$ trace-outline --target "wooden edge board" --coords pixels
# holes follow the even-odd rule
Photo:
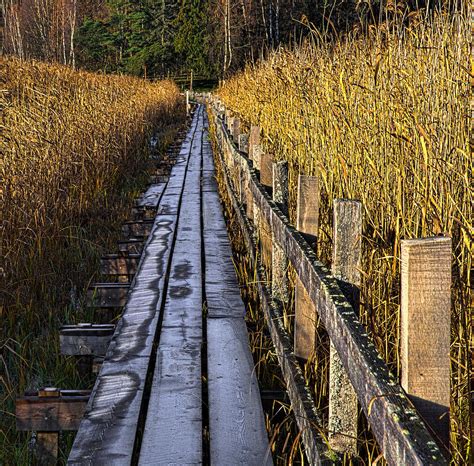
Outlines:
[[[250,167],[246,156],[238,151],[221,123],[219,129],[224,132],[222,139],[228,146],[234,157],[240,157],[249,178],[252,196],[262,215],[272,228],[276,240],[282,247],[301,280],[305,284],[310,297],[317,307],[318,312],[350,378],[366,416],[387,461],[392,464],[447,464],[447,461],[414,407],[395,378],[389,371],[352,307],[341,291],[335,278],[331,276],[327,268],[317,260],[316,256],[302,236],[289,222],[259,183],[255,170]]]

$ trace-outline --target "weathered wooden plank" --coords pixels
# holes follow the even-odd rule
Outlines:
[[[111,324],[95,324],[86,323],[75,325],[65,325],[61,327],[59,335],[60,339],[60,352],[64,355],[71,355],[82,356],[86,355],[105,356],[110,341],[114,332],[115,326]]]
[[[16,399],[16,409],[15,413],[17,430],[22,431],[34,431],[51,432],[77,430],[84,414],[87,403],[89,399],[90,391],[62,391],[58,390],[54,396],[40,396],[40,393],[32,393]]]
[[[246,326],[243,319],[223,318],[216,319],[207,318],[207,332],[208,350],[207,354],[208,368],[208,383],[210,438],[210,460],[212,464],[239,465],[243,464],[266,465],[273,465],[264,419],[258,384],[255,375],[253,359],[250,352]]]
[[[68,460],[68,464],[101,464],[130,465],[133,453],[146,378],[164,295],[164,287],[170,260],[177,219],[177,214],[159,216],[149,237],[141,266],[135,277],[134,285],[123,314],[117,325],[116,330],[94,388]],[[173,190],[183,184],[192,141],[202,112],[196,111],[191,128],[184,142],[163,197],[169,188]]]
[[[318,312],[332,341],[342,360],[345,368],[358,395],[358,398],[387,461],[397,464],[428,464],[435,462],[446,464],[445,459],[411,403],[383,361],[352,308],[341,291],[336,281],[318,260],[308,244],[302,237],[288,222],[258,182],[255,174],[248,164],[244,164],[249,175],[251,192],[264,217],[272,224],[277,241],[281,244],[291,263],[308,289],[311,300],[318,304]],[[228,146],[233,147],[227,140]]]
[[[337,278],[342,289],[351,304],[358,310],[359,306],[359,290],[361,283],[362,240],[362,204],[357,201],[341,199],[335,199],[333,213],[333,244],[332,265],[331,269],[333,276]],[[358,422],[358,403],[357,396],[345,371],[340,358],[332,342],[330,348],[329,395],[329,420],[328,425],[330,445],[337,451],[342,453],[357,454]]]
[[[148,407],[147,422],[140,451],[139,465],[174,464],[202,464],[202,458],[201,359],[201,345],[188,345],[184,348],[170,347],[158,348],[157,363],[152,385],[159,391],[159,399],[152,398]]]
[[[88,288],[87,295],[88,305],[92,307],[111,308],[123,307],[126,303],[130,285],[125,283],[96,283]]]
[[[126,255],[120,254],[109,254],[111,255],[103,256],[100,260],[100,270],[101,274],[108,275],[134,275],[137,271],[141,255],[139,254],[130,254]]]
[[[220,203],[218,193],[214,192],[203,192],[203,213],[204,229],[205,287],[208,315],[212,317],[245,317],[245,308],[242,302],[235,270],[232,260],[232,252]]]
[[[452,258],[452,240],[446,236],[420,239],[403,240],[401,246],[401,384],[426,422],[433,430],[447,449],[449,444],[450,371],[451,262]]]
[[[184,193],[180,208],[176,243],[173,253],[166,300],[163,310],[163,319],[154,374],[147,409],[147,415],[140,450],[139,465],[158,464],[201,464],[202,458],[201,347],[202,343],[202,311],[201,216],[201,149],[203,134],[201,118],[197,135],[192,145],[189,165],[184,187]]]

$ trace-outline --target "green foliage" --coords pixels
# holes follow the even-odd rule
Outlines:
[[[206,23],[206,13],[208,9],[208,0],[185,0],[180,4],[175,0],[163,0],[159,1],[147,0],[132,1],[126,0],[109,0],[107,5],[108,13],[107,18],[95,20],[87,17],[79,28],[76,38],[79,50],[78,59],[80,66],[90,69],[120,72],[137,75],[158,76],[192,70],[199,74],[210,75],[210,68],[208,62]]]

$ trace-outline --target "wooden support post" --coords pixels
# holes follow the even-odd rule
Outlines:
[[[239,139],[240,133],[241,122],[239,118],[235,118],[233,122],[233,129],[232,131],[233,139],[237,144]]]
[[[89,307],[112,308],[123,307],[127,300],[127,296],[130,286],[129,284],[121,283],[96,283],[89,287],[87,294],[88,302]]]
[[[260,160],[260,183],[264,186],[268,188],[272,188],[273,166],[273,155],[268,153],[261,153]]]
[[[262,146],[259,144],[253,146],[253,156],[252,154],[253,160],[253,165],[256,170],[260,171],[261,169],[261,160],[263,152]]]
[[[401,246],[401,384],[422,417],[435,433],[442,444],[448,448],[449,442],[450,371],[451,264],[452,258],[452,240],[447,237],[435,237],[422,239],[402,240]]]
[[[185,91],[186,99],[186,115],[189,115],[190,108],[189,99],[189,91],[187,90]]]
[[[294,348],[296,356],[307,359],[313,354],[316,342],[316,331],[317,317],[316,308],[314,304],[309,298],[307,291],[297,275],[295,289],[295,335]],[[304,175],[300,174],[298,178],[297,221],[296,228],[303,234],[313,248],[316,248],[316,239],[318,234],[319,224],[319,207],[320,199],[319,182],[317,177]]]
[[[261,127],[252,125],[250,129],[249,142],[249,151],[248,155],[251,160],[254,160],[254,147],[258,145],[260,145],[260,128]]]
[[[272,293],[274,298],[279,300],[284,303],[287,303],[289,299],[289,288],[287,270],[288,272],[288,259],[283,249],[277,242],[272,231]],[[285,215],[288,215],[288,163],[284,161],[273,163],[272,168],[272,180],[273,178],[272,189],[273,199]]]
[[[44,464],[45,465],[56,464],[59,450],[59,431],[54,432],[44,431],[37,431],[35,450],[36,459],[40,465]],[[52,388],[45,388],[38,391],[38,397],[42,398],[49,397],[59,398],[60,394],[59,389],[50,387]]]
[[[239,135],[238,140],[238,145],[239,151],[246,153],[248,153],[248,147],[249,139],[249,135],[245,133],[243,133]]]
[[[358,314],[359,298],[359,290],[361,282],[362,230],[362,204],[358,201],[339,199],[335,199],[333,213],[333,236],[332,273],[339,282],[341,289]],[[357,455],[358,399],[338,354],[331,341],[330,348],[329,402],[329,421],[328,425],[330,445],[335,451],[352,455]]]

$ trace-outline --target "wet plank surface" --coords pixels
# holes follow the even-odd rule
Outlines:
[[[211,437],[209,448],[212,464],[272,464],[271,456],[267,455],[268,443],[258,386],[254,373],[244,316],[245,312],[232,259],[232,254],[217,190],[212,152],[208,135],[208,122],[203,107],[198,107],[176,162],[166,183],[150,190],[140,199],[157,212],[130,288],[123,314],[117,325],[74,443],[68,464],[148,465],[153,464],[201,464],[208,461],[203,448],[207,441],[202,432],[210,427]],[[203,396],[203,382],[209,380],[209,394]],[[205,304],[208,314],[202,313]]]

